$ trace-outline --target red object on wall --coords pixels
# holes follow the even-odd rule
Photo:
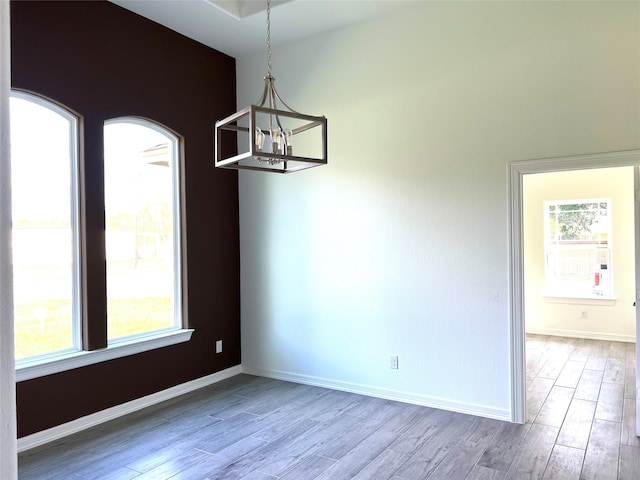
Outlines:
[[[600,282],[601,275],[600,272],[596,272],[594,276],[595,286],[599,286]]]

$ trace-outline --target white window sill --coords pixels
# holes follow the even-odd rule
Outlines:
[[[542,295],[548,302],[555,303],[573,304],[582,305],[591,305],[612,306],[616,304],[616,297],[601,297],[597,296],[589,297],[582,297],[558,294],[552,294],[548,292],[543,292]]]
[[[24,381],[89,365],[172,345],[189,341],[194,329],[179,329],[113,344],[104,349],[91,351],[76,351],[30,361],[21,361],[16,363],[16,381]]]

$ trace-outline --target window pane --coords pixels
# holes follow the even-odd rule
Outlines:
[[[105,127],[105,186],[108,338],[112,340],[180,326],[179,309],[179,295],[175,294],[179,285],[178,246],[177,229],[178,219],[174,207],[177,203],[177,138],[167,131],[149,122],[133,119],[110,121]]]
[[[47,101],[31,95],[14,92],[11,98],[11,141],[13,244],[13,282],[16,360],[79,347],[77,323],[78,319],[77,270],[77,231],[76,198],[77,120],[73,116]]]
[[[547,288],[574,297],[584,297],[589,296],[606,297],[610,296],[610,249],[561,249],[549,250],[547,257]]]
[[[610,233],[611,229],[610,200],[598,200],[592,201],[570,200],[566,201],[546,202],[547,215],[545,251],[546,256],[545,275],[545,289],[550,294],[579,298],[598,297],[612,297],[612,282]]]
[[[561,212],[553,212],[549,206],[549,221],[548,230],[551,242],[558,241],[562,244],[570,245],[587,244],[597,245],[600,244],[606,244],[608,239],[609,221],[607,217],[607,204],[605,203],[600,206],[596,203],[581,203],[579,204],[565,204],[557,205]]]

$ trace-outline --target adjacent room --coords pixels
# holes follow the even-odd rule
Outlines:
[[[636,354],[639,220],[636,196],[640,163],[640,1],[517,1],[219,0],[2,1],[0,216],[0,311],[2,439],[0,478],[21,478],[422,479],[632,479],[640,469]],[[324,159],[309,159],[311,169],[279,174],[307,144],[298,140],[307,129],[231,127],[233,142],[222,143],[216,123],[257,102],[271,78],[285,103],[320,128]],[[257,152],[255,169],[220,169],[219,157],[232,158],[247,146]]]

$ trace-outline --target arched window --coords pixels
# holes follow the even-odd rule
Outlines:
[[[181,299],[182,271],[180,207],[181,203],[179,141],[178,137],[166,128],[147,120],[133,117],[110,119],[104,126],[104,168],[107,277],[107,330],[110,343],[129,340],[133,337],[182,327],[182,306]]]
[[[180,140],[178,136],[166,128],[146,119],[125,116],[104,123],[104,212],[101,201],[88,202],[81,195],[102,187],[100,176],[83,177],[89,164],[93,167],[102,163],[100,158],[81,159],[79,117],[56,103],[31,93],[15,91],[11,95],[11,155],[13,288],[17,379],[24,380],[189,340],[192,330],[183,327],[184,258],[181,221],[182,198]],[[101,260],[106,257],[106,297],[104,301]],[[103,213],[105,222],[105,251],[101,247],[102,221]]]
[[[14,307],[16,360],[39,358],[81,349],[80,332],[80,272],[78,176],[78,118],[67,110],[41,97],[29,93],[12,91],[10,102],[11,146],[12,232]]]

